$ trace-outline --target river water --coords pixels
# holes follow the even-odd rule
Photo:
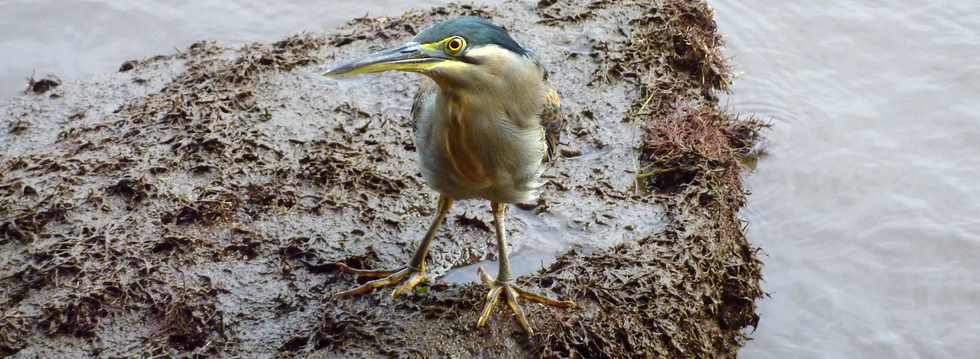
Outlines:
[[[980,1],[882,0],[844,0],[832,2],[767,0],[761,1],[713,0],[717,18],[737,68],[743,73],[727,102],[734,111],[756,114],[773,122],[768,155],[746,182],[753,193],[744,216],[749,220],[748,237],[765,251],[765,288],[773,297],[760,303],[761,323],[742,355],[749,358],[823,357],[828,358],[976,358],[980,350],[980,63]]]
[[[367,15],[396,15],[411,8],[420,8],[448,2],[433,0],[371,0],[367,1],[305,0],[272,1],[265,0],[0,0],[0,98],[7,98],[24,89],[28,77],[35,73],[40,76],[50,73],[70,80],[117,70],[125,60],[172,53],[202,39],[213,39],[228,44],[278,40],[285,35],[301,31],[320,31],[334,28],[352,18]]]
[[[711,0],[737,68],[743,73],[725,102],[733,111],[754,114],[773,123],[768,154],[746,181],[753,193],[743,216],[749,220],[749,239],[765,251],[765,287],[772,297],[760,302],[761,322],[741,356],[748,358],[815,358],[976,357],[980,345],[980,116],[980,2],[911,0],[763,1]],[[116,1],[0,0],[0,99],[16,95],[33,71],[74,79],[116,70],[124,60],[174,51],[200,39],[215,39],[227,44],[274,40],[301,30],[317,31],[332,28],[357,15],[395,15],[409,8],[438,4],[446,1],[293,1],[169,0]]]

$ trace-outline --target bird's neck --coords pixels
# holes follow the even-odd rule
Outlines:
[[[540,73],[518,74],[511,73],[502,75],[488,74],[474,80],[470,83],[463,85],[456,84],[450,85],[439,84],[440,88],[439,95],[441,100],[448,104],[447,108],[456,112],[456,116],[462,115],[465,119],[488,118],[500,120],[508,120],[520,127],[534,126],[538,124],[537,118],[543,105],[545,91]]]

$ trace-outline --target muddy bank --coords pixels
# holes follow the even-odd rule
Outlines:
[[[718,111],[715,92],[727,89],[731,75],[710,10],[702,1],[556,1],[510,2],[495,8],[455,6],[408,13],[398,18],[359,18],[333,33],[297,35],[272,44],[256,44],[234,49],[202,41],[176,54],[126,62],[120,72],[84,82],[68,82],[11,100],[0,108],[5,128],[0,140],[0,354],[17,356],[224,355],[349,357],[446,356],[732,357],[745,339],[741,329],[754,324],[760,265],[736,215],[745,198],[739,180],[739,159],[752,150],[761,124]],[[411,75],[399,74],[337,82],[315,76],[319,67],[403,41],[434,21],[457,15],[482,15],[506,26],[550,68],[551,80],[560,90],[568,121],[563,137],[564,158],[545,175],[548,183],[541,200],[509,221],[514,247],[529,239],[529,219],[572,237],[573,248],[520,282],[556,297],[575,299],[581,309],[560,311],[528,304],[524,309],[540,334],[526,339],[507,311],[499,311],[487,328],[473,330],[484,289],[478,285],[451,285],[436,281],[399,300],[390,300],[385,291],[354,300],[330,300],[328,294],[354,287],[356,280],[337,271],[333,263],[341,260],[358,267],[397,268],[410,258],[434,211],[435,197],[417,174],[408,111],[418,81]],[[494,258],[487,205],[473,200],[455,208],[430,251],[431,274]]]

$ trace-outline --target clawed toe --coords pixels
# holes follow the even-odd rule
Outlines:
[[[560,308],[574,308],[576,304],[572,301],[562,301],[549,298],[528,292],[515,286],[510,281],[500,281],[492,279],[482,268],[478,268],[478,272],[482,282],[490,288],[485,299],[485,305],[477,322],[477,327],[481,327],[486,324],[501,296],[503,296],[522,329],[529,335],[533,335],[533,330],[518,302],[518,298]]]
[[[380,278],[368,282],[356,288],[334,294],[333,298],[347,298],[354,297],[370,293],[379,288],[388,287],[398,285],[391,295],[394,298],[410,292],[419,284],[427,280],[427,276],[424,267],[421,269],[417,269],[410,267],[395,271],[381,271],[357,269],[351,268],[344,263],[338,261],[337,265],[338,269],[344,272],[360,276],[372,278]]]

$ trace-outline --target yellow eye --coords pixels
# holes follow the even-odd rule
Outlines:
[[[458,55],[465,49],[466,45],[466,41],[461,37],[453,37],[446,42],[446,49],[449,54],[454,56]]]

